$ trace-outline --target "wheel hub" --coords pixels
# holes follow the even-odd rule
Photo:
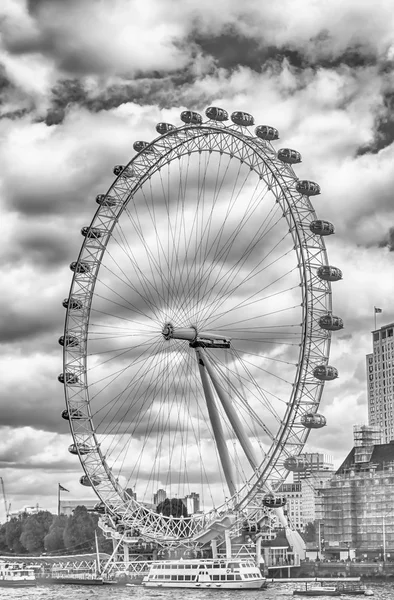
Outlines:
[[[231,345],[231,339],[213,332],[198,331],[196,326],[191,326],[187,328],[174,327],[171,323],[167,323],[163,326],[162,333],[163,337],[167,340],[176,339],[187,341],[191,347],[224,348],[229,348]]]

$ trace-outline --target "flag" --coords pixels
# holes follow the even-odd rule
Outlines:
[[[70,491],[64,487],[60,484],[58,484],[59,488],[59,491],[63,491],[68,492]]]
[[[375,314],[377,313],[381,313],[383,312],[381,308],[375,307],[374,308]]]

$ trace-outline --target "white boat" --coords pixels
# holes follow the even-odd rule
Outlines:
[[[208,559],[198,559],[184,560],[171,560],[159,561],[152,563],[149,573],[144,577],[142,585],[148,587],[198,588],[223,589],[257,589],[262,587],[266,580],[261,574],[259,569],[252,560]]]
[[[36,577],[33,569],[29,568],[22,564],[0,561],[0,587],[32,587],[36,585]]]

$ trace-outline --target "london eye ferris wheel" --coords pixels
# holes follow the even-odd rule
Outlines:
[[[90,224],[82,229],[83,243],[77,260],[70,265],[73,275],[69,296],[63,303],[66,309],[65,330],[59,342],[63,347],[63,371],[58,379],[64,384],[67,408],[62,414],[69,422],[73,438],[69,451],[78,455],[84,470],[80,483],[91,486],[110,512],[120,517],[126,526],[137,527],[144,537],[163,541],[184,538],[201,541],[219,516],[241,513],[251,506],[279,507],[282,501],[275,493],[289,472],[304,468],[299,456],[311,429],[324,426],[325,418],[317,412],[325,381],[337,378],[337,370],[328,363],[331,331],[342,328],[342,320],[332,314],[330,282],[342,279],[341,270],[329,265],[323,238],[335,232],[332,223],[318,219],[309,198],[320,193],[319,184],[297,178],[292,167],[302,159],[297,151],[287,148],[275,149],[272,143],[280,137],[275,127],[260,125],[253,131],[254,118],[246,112],[234,112],[230,119],[224,109],[208,107],[205,122],[199,113],[183,111],[181,127],[159,122],[156,128],[159,135],[151,142],[134,142],[135,155],[128,164],[114,167],[115,179],[108,191],[96,197],[98,207]],[[200,497],[200,510],[188,516],[186,524],[158,513],[152,499],[157,489],[164,489],[168,498]]]

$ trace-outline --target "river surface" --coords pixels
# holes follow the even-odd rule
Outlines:
[[[0,600],[10,600],[16,599],[31,600],[124,600],[128,599],[139,600],[145,599],[152,600],[274,600],[288,600],[299,597],[292,595],[293,590],[303,584],[285,583],[270,583],[268,589],[262,590],[238,591],[212,590],[172,589],[148,589],[140,586],[132,587],[92,586],[56,585],[40,586],[33,588],[0,589]],[[384,583],[366,582],[366,586],[374,591],[374,600],[394,600],[394,581]],[[344,600],[354,598],[363,598],[363,596],[341,596]],[[329,596],[322,596],[320,600],[329,599]]]

